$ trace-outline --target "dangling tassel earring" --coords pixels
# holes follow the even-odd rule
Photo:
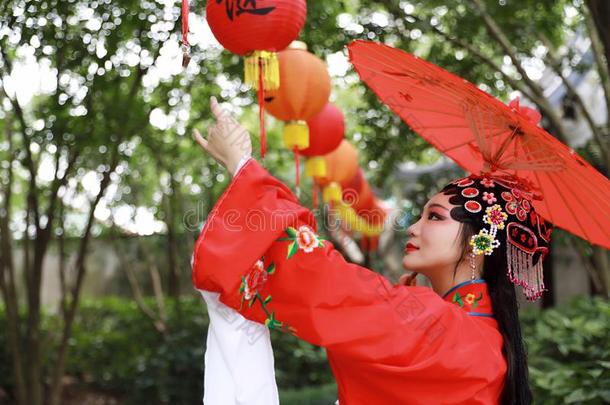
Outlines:
[[[471,269],[471,280],[475,280],[476,267],[476,263],[475,256],[474,252],[471,252],[469,256],[469,260]]]

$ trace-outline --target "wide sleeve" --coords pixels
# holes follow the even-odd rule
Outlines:
[[[459,312],[427,287],[394,286],[382,276],[363,267],[345,261],[329,241],[322,240],[316,231],[316,221],[311,212],[300,205],[289,189],[272,176],[253,159],[249,159],[237,173],[211,212],[195,245],[192,277],[196,288],[220,293],[220,301],[249,319],[265,324],[271,329],[287,331],[310,343],[362,360],[378,360],[400,357],[403,361],[437,351],[446,331],[459,329]]]
[[[210,320],[208,330],[205,356],[203,405],[270,405],[279,404],[279,398],[275,378],[273,353],[270,340],[269,330],[260,324],[247,320],[234,310],[217,301],[219,293],[200,291],[206,303]]]

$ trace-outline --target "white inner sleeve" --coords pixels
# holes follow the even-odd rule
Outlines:
[[[218,293],[199,290],[207,304],[209,317],[209,324],[205,357],[204,384],[204,393],[203,404],[208,405],[270,405],[279,404],[279,398],[275,377],[273,352],[270,339],[269,329],[264,325],[247,320],[236,311],[220,302]]]

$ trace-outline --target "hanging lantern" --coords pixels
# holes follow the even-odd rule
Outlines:
[[[351,143],[344,139],[335,150],[328,154],[323,156],[326,163],[326,169],[327,173],[325,177],[317,179],[318,183],[323,186],[332,181],[340,183],[344,183],[352,179],[357,173],[359,169],[358,162],[358,153],[356,149]]]
[[[336,149],[344,138],[345,128],[344,116],[340,109],[330,102],[325,105],[321,111],[312,118],[307,121],[309,132],[309,147],[301,151],[301,154],[308,157],[315,156],[325,155]]]
[[[318,114],[327,103],[330,93],[330,77],[325,63],[320,59],[307,51],[306,45],[299,41],[295,41],[285,50],[278,53],[281,87],[276,90],[266,92],[265,105],[267,112],[276,118],[285,122],[283,137],[285,147],[293,151],[295,155],[295,171],[297,190],[299,186],[299,156],[301,151],[309,147],[309,130],[306,121]]]
[[[245,83],[254,87],[258,92],[261,151],[261,157],[264,157],[266,149],[266,138],[264,122],[264,96],[266,90],[277,90],[280,85],[280,73],[278,57],[276,53],[286,48],[293,40],[297,38],[305,22],[307,9],[305,0],[245,1],[221,0],[209,0],[206,9],[206,17],[211,30],[222,46],[231,52],[245,57]],[[188,32],[188,0],[183,0],[182,6],[183,20],[183,44],[188,45],[185,32]],[[186,28],[184,23],[185,19],[186,13]]]
[[[344,138],[345,127],[343,114],[335,105],[329,102],[323,108],[317,115],[307,121],[307,125],[309,130],[309,146],[300,153],[309,157],[305,165],[305,171],[306,175],[313,178],[312,185],[312,195],[313,209],[317,208],[317,201],[318,187],[316,179],[326,177],[326,162],[321,156],[329,153],[336,149]]]

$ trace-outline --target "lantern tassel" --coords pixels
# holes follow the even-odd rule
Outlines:
[[[264,117],[264,105],[265,91],[278,90],[280,78],[279,71],[279,61],[275,52],[265,51],[254,51],[245,58],[244,65],[244,83],[248,85],[252,85],[254,89],[258,91],[259,117],[261,158],[264,159],[266,152],[266,133]]]
[[[182,35],[181,46],[183,54],[182,63],[182,67],[185,68],[187,67],[191,59],[190,54],[190,45],[188,41],[189,24],[188,20],[189,14],[189,0],[182,0],[182,28]]]
[[[253,86],[254,89],[258,90],[260,81],[260,70],[262,70],[264,87],[267,91],[277,90],[279,88],[280,84],[279,61],[275,52],[265,51],[254,51],[245,58],[244,81],[245,84]]]
[[[312,182],[312,205],[314,210],[318,208],[318,202],[317,185],[315,179],[313,179]]]

